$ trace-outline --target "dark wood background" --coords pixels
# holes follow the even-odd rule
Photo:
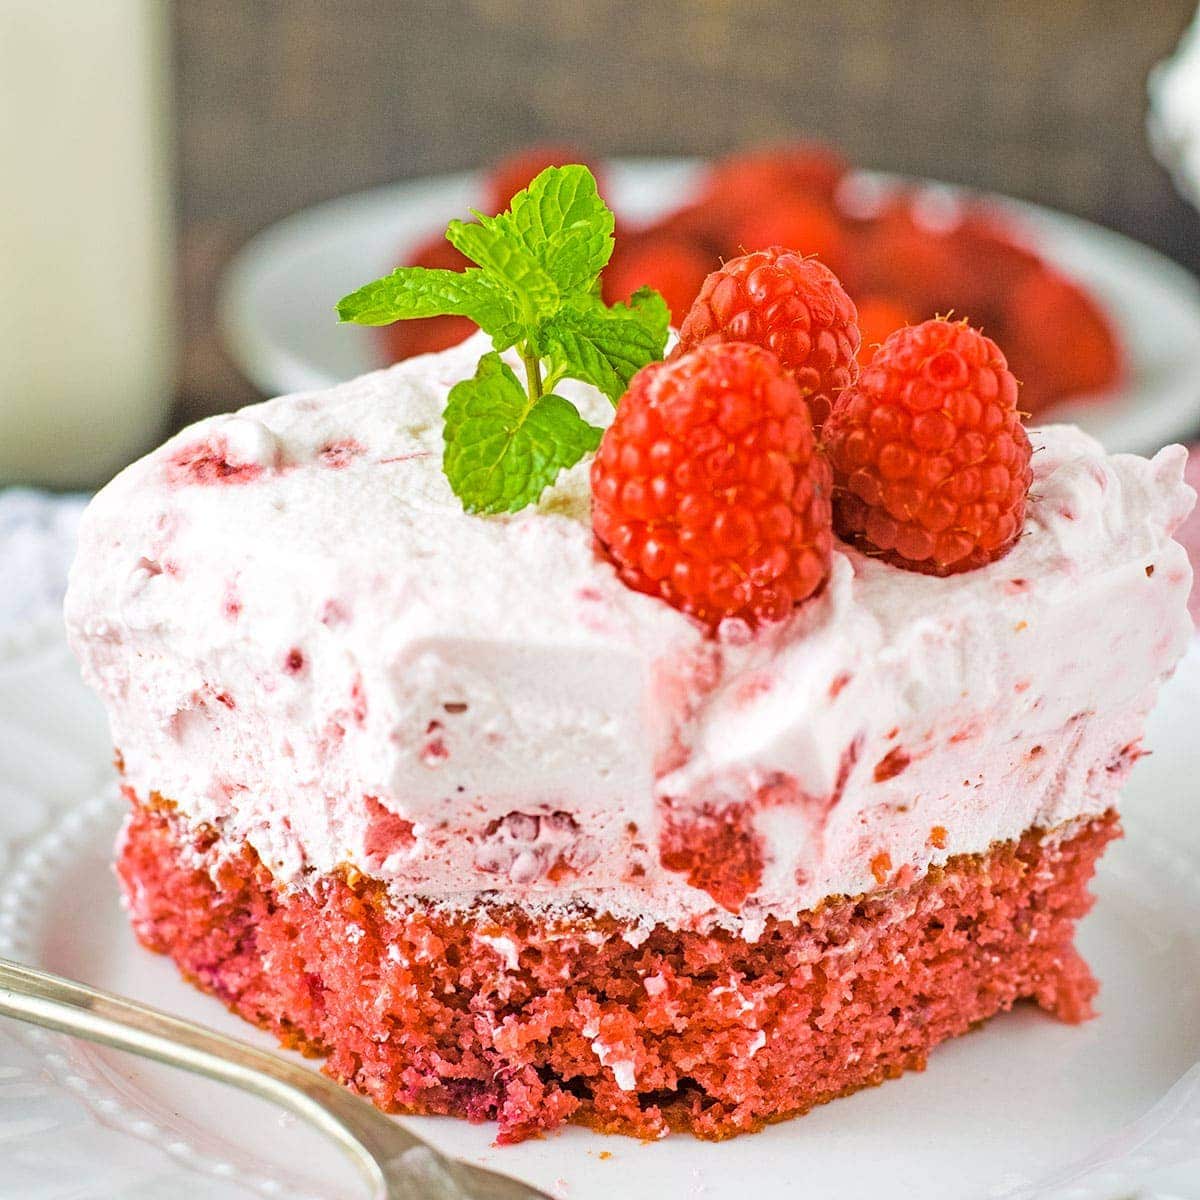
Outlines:
[[[603,153],[712,153],[796,133],[832,139],[860,164],[943,178],[1030,198],[1075,212],[1140,238],[1200,271],[1200,216],[1182,202],[1148,152],[1144,130],[1146,75],[1152,64],[1170,52],[1193,11],[1193,0],[910,0],[543,0],[176,0],[174,22],[184,351],[180,365],[179,418],[245,403],[256,395],[223,354],[211,314],[215,282],[228,258],[249,235],[290,211],[331,196],[398,178],[474,166],[536,139],[566,139]]]

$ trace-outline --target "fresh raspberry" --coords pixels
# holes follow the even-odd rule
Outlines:
[[[855,387],[842,394],[824,431],[824,447],[833,467],[835,527],[840,536],[907,569],[940,576],[977,568],[1004,555],[1020,535],[1031,474],[1031,448],[1016,408],[1017,383],[996,343],[964,323],[938,319],[896,331],[883,344]]]
[[[769,352],[747,343],[708,344],[669,362],[651,364],[634,376],[592,465],[593,528],[628,586],[657,596],[713,627],[729,616],[754,624],[783,618],[821,587],[829,571],[831,547],[830,472],[816,445],[807,406],[793,378]]]
[[[639,287],[648,286],[658,290],[663,296],[675,322],[682,321],[717,258],[702,247],[686,239],[654,231],[645,231],[618,236],[613,256],[602,277],[604,297],[607,303],[626,302]]]
[[[827,417],[837,394],[857,378],[857,353],[860,341],[855,307],[835,275],[820,262],[778,245],[733,259],[708,276],[680,331],[677,355],[706,342],[750,342],[770,350],[795,377],[818,431]]]

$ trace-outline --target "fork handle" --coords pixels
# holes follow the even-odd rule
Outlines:
[[[135,1054],[240,1088],[293,1112],[333,1138],[352,1159],[378,1198],[387,1196],[387,1184],[382,1165],[425,1143],[367,1102],[327,1078],[279,1056],[144,1005],[0,957],[0,1014]]]

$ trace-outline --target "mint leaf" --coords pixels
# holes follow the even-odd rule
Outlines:
[[[477,223],[451,221],[446,232],[447,240],[480,267],[485,278],[505,293],[524,324],[529,326],[554,310],[561,302],[559,288],[537,259],[492,218],[481,215]]]
[[[476,375],[451,389],[445,411],[443,470],[467,511],[489,513],[514,511],[534,502],[561,471],[597,448],[602,431],[589,425],[570,402],[553,393],[553,382],[571,377],[597,386],[615,405],[635,371],[662,355],[669,321],[665,303],[657,293],[642,288],[627,305],[604,306],[599,278],[613,251],[614,219],[586,166],[549,167],[513,198],[509,211],[492,217],[476,212],[474,222],[451,221],[446,239],[476,265],[463,272],[403,267],[345,297],[337,306],[341,320],[366,325],[447,314],[470,318],[491,336],[494,350],[480,360]],[[516,347],[525,366],[525,387],[497,352]]]
[[[494,219],[535,258],[565,294],[592,284],[607,264],[613,250],[614,215],[598,194],[595,179],[587,168],[578,164],[546,169],[524,190],[514,196],[508,213]]]
[[[644,287],[634,294],[628,306],[619,304],[607,308],[598,302],[563,309],[541,329],[541,343],[554,377],[571,377],[592,384],[605,394],[615,405],[626,389],[632,376],[645,365],[662,357],[669,321],[669,312],[661,294]]]
[[[445,411],[443,468],[452,488],[468,512],[491,513],[514,511],[536,501],[561,471],[597,448],[602,431],[588,424],[569,401],[555,395],[529,396],[509,366],[495,352],[483,356],[474,378],[460,382],[451,390]]]
[[[366,285],[342,299],[337,306],[340,319],[344,322],[375,326],[388,324],[397,320],[445,315],[465,316],[502,341],[505,349],[520,336],[518,317],[509,296],[480,270],[470,269],[464,272],[418,267],[400,267],[391,274]]]

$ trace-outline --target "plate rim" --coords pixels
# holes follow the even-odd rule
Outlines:
[[[1114,1188],[1137,1187],[1145,1172],[1187,1161],[1200,1142],[1200,1057],[1144,1111],[1073,1158],[1030,1183],[991,1193],[995,1200],[1108,1200]],[[160,1148],[186,1170],[233,1182],[264,1197],[278,1196],[281,1186],[294,1182],[263,1172],[261,1164],[246,1169],[196,1146],[184,1133],[167,1127],[110,1085],[90,1044],[17,1023],[15,1037],[41,1053],[48,1073],[56,1085],[78,1097],[100,1123]],[[122,814],[122,799],[115,785],[110,784],[56,814],[49,826],[18,855],[0,881],[0,955],[37,965],[36,934],[45,917],[41,906],[27,902],[30,894],[45,894],[57,868],[67,865],[101,833],[103,825]],[[1200,909],[1200,866],[1162,831],[1144,825],[1131,839],[1153,860],[1146,869],[1162,868],[1178,886],[1190,888]],[[294,1200],[333,1200],[331,1192],[291,1189]],[[1125,864],[1108,867],[1118,880],[1130,870]],[[1200,639],[1191,648],[1200,666]],[[1193,937],[1200,954],[1199,930]],[[58,1046],[60,1052],[46,1053],[46,1048]],[[84,1064],[93,1074],[82,1074]]]

